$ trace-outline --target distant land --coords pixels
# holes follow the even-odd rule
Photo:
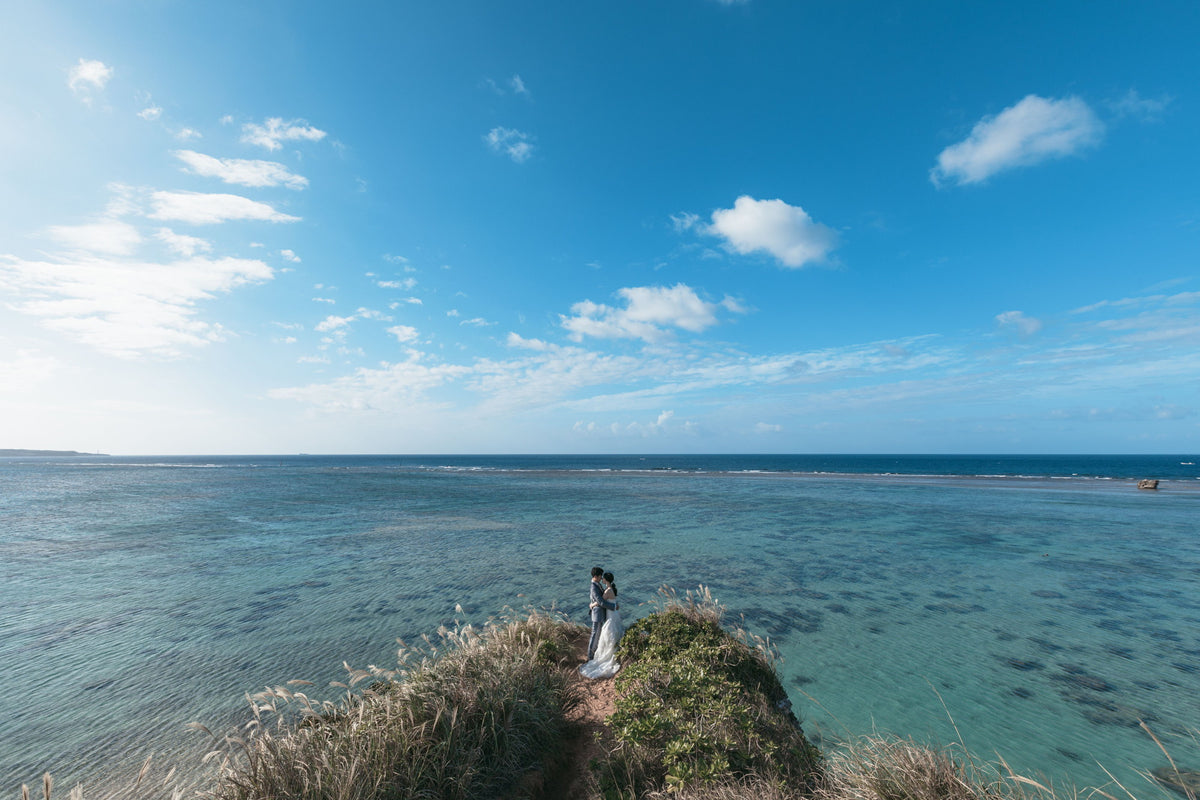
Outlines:
[[[72,456],[91,456],[108,455],[100,453],[85,453],[74,451],[44,450],[24,449],[0,449],[0,457]]]

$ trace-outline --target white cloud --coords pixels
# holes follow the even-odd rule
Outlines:
[[[993,117],[986,117],[976,124],[966,139],[943,150],[929,176],[936,186],[948,181],[963,185],[980,182],[1003,170],[1036,164],[1049,159],[1071,155],[1097,143],[1103,135],[1103,125],[1089,106],[1076,96],[1057,100],[1030,95]]]
[[[1027,317],[1020,311],[1008,311],[997,315],[995,319],[1001,327],[1013,329],[1023,336],[1030,336],[1041,330],[1042,322],[1035,318]]]
[[[341,317],[333,315],[329,315],[322,321],[316,325],[315,330],[319,332],[330,332],[342,329],[349,325],[356,317],[352,315],[348,317]]]
[[[228,194],[213,194],[179,191],[155,191],[151,196],[155,209],[149,216],[154,219],[179,221],[194,224],[212,224],[235,220],[251,220],[277,222],[293,222],[301,219],[277,211],[269,205],[240,196]]]
[[[89,101],[91,92],[97,92],[103,89],[113,74],[113,69],[102,62],[97,60],[87,60],[80,58],[77,65],[71,68],[68,77],[68,86],[73,92]]]
[[[277,162],[261,160],[233,159],[221,159],[189,150],[174,151],[174,155],[187,165],[187,171],[196,175],[219,178],[226,183],[258,188],[265,187],[283,186],[296,190],[304,189],[308,184],[307,178],[290,172],[286,166]]]
[[[202,138],[202,134],[199,132],[189,127],[185,127],[178,130],[175,134],[176,138],[181,141],[189,141],[193,139]]]
[[[210,242],[200,238],[177,233],[168,228],[160,228],[154,235],[156,239],[162,242],[173,252],[189,258],[199,252],[208,252],[212,250],[212,246]]]
[[[336,300],[331,298],[315,297],[311,301],[316,302],[331,304],[336,304]]]
[[[566,432],[580,418],[578,433],[631,438],[649,434],[656,426],[670,436],[731,432],[768,441],[780,436],[798,436],[833,418],[843,424],[956,425],[983,404],[1031,419],[1044,419],[1048,397],[1066,408],[1077,400],[1088,403],[1098,389],[1116,384],[1155,393],[1142,419],[1156,412],[1178,416],[1200,368],[1195,344],[1200,327],[1196,297],[1184,294],[1102,320],[1067,318],[1023,347],[995,347],[994,328],[972,331],[959,341],[933,336],[755,355],[698,341],[667,348],[645,348],[629,355],[608,355],[576,345],[557,345],[508,333],[506,358],[467,358],[449,364],[410,349],[404,363],[365,368],[317,384],[277,389],[270,396],[310,405],[314,410],[338,414],[365,411],[393,417],[388,424],[406,425],[427,411],[460,431],[478,420],[505,419],[506,429],[521,432],[527,424]],[[1097,309],[1118,311],[1114,303]]]
[[[417,339],[419,334],[415,327],[400,325],[387,328],[387,332],[393,335],[401,343],[411,342]]]
[[[149,121],[157,121],[161,116],[162,112],[162,108],[157,106],[149,106],[138,113],[138,116],[144,120]]]
[[[117,220],[107,220],[102,222],[72,226],[51,226],[48,230],[51,237],[69,249],[111,255],[131,255],[142,241],[142,237],[134,226]]]
[[[417,285],[416,279],[410,277],[402,280],[383,280],[377,281],[377,285],[382,288],[391,289],[400,289],[410,291]]]
[[[293,251],[289,249],[284,249],[280,251],[280,255],[287,261],[293,263],[300,263],[301,261],[300,257]]]
[[[693,289],[683,284],[677,284],[672,287],[633,287],[619,289],[617,294],[627,302],[625,308],[616,308],[586,300],[573,305],[571,309],[575,316],[560,315],[561,325],[569,331],[571,340],[580,341],[586,336],[598,338],[635,338],[650,342],[659,341],[670,336],[668,328],[677,328],[697,333],[718,323],[716,312],[722,305],[702,300]]]
[[[514,332],[509,332],[506,342],[509,347],[527,349],[537,351],[545,351],[550,349],[550,345],[539,339],[527,339]]]
[[[644,423],[635,421],[623,425],[615,422],[605,425],[594,422],[576,422],[572,428],[574,433],[589,435],[620,436],[624,437],[635,436],[643,438],[660,435],[671,429],[676,429],[686,433],[694,433],[694,423],[686,422],[681,425],[669,425],[674,416],[674,412],[668,410],[660,413],[654,422]]]
[[[372,320],[390,322],[393,318],[377,310],[359,307],[353,315],[345,316],[329,315],[315,326],[316,331],[330,334],[337,339],[344,338],[349,329],[349,325],[357,320]],[[313,297],[314,301],[331,302],[318,298]],[[332,338],[324,341],[328,343],[334,341]],[[394,333],[393,328],[388,331]]]
[[[293,400],[310,404],[326,412],[411,410],[411,405],[423,398],[426,393],[468,373],[470,367],[430,363],[424,354],[410,349],[407,360],[397,363],[386,363],[378,369],[360,368],[353,373],[326,384],[315,384],[303,387],[271,389],[269,396],[275,399]]]
[[[516,94],[528,96],[531,94],[519,74],[514,74],[510,80],[509,85]]]
[[[522,163],[528,160],[533,154],[533,146],[530,135],[518,130],[501,127],[494,127],[483,139],[494,152],[508,155],[516,163]]]
[[[741,255],[764,250],[788,268],[799,268],[811,262],[823,261],[837,243],[836,232],[816,222],[800,207],[790,205],[780,199],[758,200],[748,196],[737,197],[733,209],[719,209],[712,212],[712,224],[706,229],[707,233],[724,238],[728,247]]]
[[[243,135],[241,140],[246,143],[262,146],[271,151],[281,149],[283,141],[318,141],[327,136],[326,132],[308,125],[305,120],[297,120],[285,121],[281,118],[269,118],[261,125],[250,123],[243,125]]]
[[[10,306],[22,314],[40,318],[45,326],[103,352],[125,358],[148,354],[171,357],[180,355],[184,349],[222,340],[227,333],[220,326],[196,318],[196,304],[247,284],[265,282],[273,277],[272,269],[261,261],[231,258],[191,258],[164,263],[154,263],[81,255],[50,261],[30,261],[9,255],[0,257],[0,288],[19,298]]]
[[[478,327],[487,327],[496,324],[481,317],[477,317],[460,321],[459,325],[468,325]]]

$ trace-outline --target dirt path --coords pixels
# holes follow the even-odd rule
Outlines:
[[[590,787],[589,760],[603,755],[604,749],[596,734],[605,735],[604,721],[614,710],[615,693],[612,679],[590,680],[580,675],[578,668],[586,659],[586,650],[589,632],[584,632],[574,641],[575,657],[567,667],[572,687],[580,701],[567,716],[572,726],[572,734],[566,742],[564,762],[552,775],[548,775],[541,794],[545,798],[568,800],[588,800]]]

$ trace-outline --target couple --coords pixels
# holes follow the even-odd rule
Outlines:
[[[612,572],[607,573],[600,567],[594,567],[591,572],[590,607],[592,630],[588,648],[588,661],[578,669],[586,678],[595,679],[611,677],[621,668],[615,658],[617,645],[624,631],[616,598],[618,592]]]

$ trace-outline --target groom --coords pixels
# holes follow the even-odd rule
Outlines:
[[[604,588],[602,578],[604,572],[602,567],[596,566],[591,569],[590,610],[592,630],[587,653],[587,661],[593,660],[598,641],[607,615],[607,610],[616,609],[616,604],[604,599]]]

